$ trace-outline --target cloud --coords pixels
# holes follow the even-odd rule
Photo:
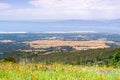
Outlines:
[[[115,1],[116,3],[116,1],[119,2],[116,0],[117,1],[105,0],[50,0],[52,1],[48,0],[30,0],[30,2],[29,3],[37,7],[50,8],[52,8],[57,9],[55,8],[59,9],[63,8],[64,9],[104,9],[102,8],[106,9],[110,9],[115,7],[111,5],[115,4],[116,5]]]
[[[7,3],[1,3],[0,1],[0,9],[5,9],[10,8],[10,5]]]
[[[59,19],[57,20],[64,19],[78,19],[93,20],[93,19],[97,20],[101,19],[99,20],[108,19],[119,19],[120,17],[120,0],[28,0],[28,2],[31,6],[26,8],[8,9],[10,10],[1,11],[0,14],[1,15],[0,17],[4,18],[15,19]]]
[[[105,9],[109,10],[114,9],[119,9],[120,7],[120,1],[118,0],[113,0],[115,1],[111,0],[50,0],[52,1],[48,0],[30,0],[29,3],[36,7],[47,9],[61,10],[65,11],[63,10],[72,11],[76,10],[74,11],[79,10],[107,10]]]
[[[109,19],[118,18],[118,17],[120,18],[119,14],[120,12],[120,1],[118,0],[113,0],[115,1],[111,0],[30,0],[30,2],[29,3],[38,8],[45,9],[47,12],[47,10],[53,12],[51,13],[58,14],[60,16],[66,18],[64,17],[69,18],[67,17],[82,19],[98,19],[103,18],[101,19],[105,18]]]

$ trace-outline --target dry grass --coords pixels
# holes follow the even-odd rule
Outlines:
[[[25,42],[23,43],[30,45],[30,47],[37,48],[50,47],[65,46],[70,46],[78,50],[89,49],[106,48],[109,48],[109,46],[105,44],[108,43],[115,43],[113,41],[99,40],[84,41],[69,41],[55,40],[34,40],[36,41]]]

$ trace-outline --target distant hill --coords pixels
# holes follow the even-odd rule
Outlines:
[[[20,31],[25,32],[50,32],[54,31],[52,32],[63,31],[89,31],[104,32],[119,32],[120,30],[119,28],[120,24],[120,20],[118,19],[114,20],[96,20],[98,21],[94,20],[63,20],[59,21],[61,20],[55,20],[57,21],[53,20],[54,21],[50,20],[52,21],[47,20],[43,21],[45,20],[41,21],[42,20],[34,21],[0,21],[0,25],[1,31],[15,32],[13,31],[22,32]],[[5,27],[11,27],[9,28],[5,29],[7,28]]]

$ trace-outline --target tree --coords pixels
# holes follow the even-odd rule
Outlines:
[[[114,66],[119,65],[120,65],[120,48],[114,55],[112,59],[112,62]]]

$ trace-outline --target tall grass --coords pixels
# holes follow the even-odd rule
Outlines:
[[[119,69],[115,69],[112,67],[104,67],[106,66],[102,67],[94,66],[90,67],[86,66],[78,66],[70,65],[56,64],[56,63],[49,65],[43,64],[45,63],[35,64],[19,64],[5,63],[1,63],[0,66],[0,80],[120,80],[120,69],[118,68]]]

